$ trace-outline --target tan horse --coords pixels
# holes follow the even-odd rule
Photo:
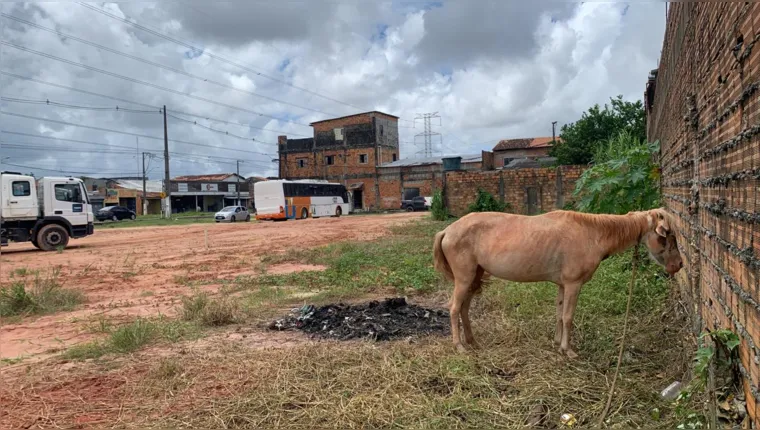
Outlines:
[[[556,332],[554,342],[570,359],[578,356],[569,346],[573,317],[580,288],[592,278],[601,261],[614,254],[618,254],[641,242],[648,248],[650,256],[672,276],[683,267],[674,232],[672,216],[664,209],[658,208],[650,211],[632,212],[625,215],[597,215],[559,210],[536,216],[528,216],[494,212],[472,213],[461,218],[436,235],[434,241],[434,264],[436,269],[455,283],[450,309],[451,327],[454,344],[459,351],[466,351],[460,340],[459,319],[461,314],[465,345],[474,346],[469,316],[469,309],[473,295],[480,293],[484,274],[515,282],[550,282],[558,284]]]

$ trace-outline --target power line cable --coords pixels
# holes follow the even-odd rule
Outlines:
[[[163,141],[163,138],[156,137],[137,133],[115,130],[106,128],[74,123],[46,118],[38,117],[12,112],[0,111],[0,113],[7,115],[23,118],[49,122],[65,125],[90,129],[99,131],[115,133]],[[169,139],[170,142],[180,143],[182,144],[203,147],[212,148],[216,150],[225,150],[264,155],[268,157],[273,157],[273,154],[264,153],[260,152],[233,148],[228,148],[211,145],[197,143],[174,139]]]
[[[6,18],[17,21],[44,31],[55,34],[62,37],[118,55],[156,67],[160,68],[198,80],[232,90],[262,98],[278,103],[330,116],[337,116],[337,114],[330,113],[292,103],[247,90],[242,89],[210,79],[189,73],[183,70],[161,64],[121,51],[65,33],[4,13],[0,13],[0,15]]]
[[[17,164],[12,163],[4,162],[4,164],[11,166],[28,169],[62,173],[75,174],[81,174],[83,175],[90,174],[95,171],[89,171],[85,172],[81,171],[74,171],[54,169],[36,167]],[[100,174],[104,173],[108,173],[110,175],[133,175],[135,172],[124,173],[126,172],[112,172],[100,171]],[[97,176],[96,174],[92,176]]]
[[[50,54],[32,49],[6,41],[1,41],[0,44],[4,45],[26,52],[92,71],[134,83],[143,85],[171,93],[217,105],[230,109],[237,110],[264,117],[270,118],[278,121],[287,122],[306,127],[310,127],[308,124],[300,123],[296,121],[279,118],[244,108],[230,105],[206,98],[194,95],[155,84],[101,69],[78,62],[66,59]]]
[[[159,110],[139,110],[124,108],[118,106],[112,107],[99,107],[75,105],[51,101],[49,99],[43,100],[36,100],[1,96],[0,100],[8,102],[29,104],[38,105],[45,105],[70,108],[75,109],[79,109],[99,111],[120,111],[132,113],[148,113],[157,114],[162,112]]]
[[[77,2],[82,6],[88,9],[121,22],[139,29],[155,36],[187,48],[195,52],[200,52],[207,55],[212,58],[234,66],[247,71],[255,75],[263,77],[288,86],[334,102],[360,110],[366,110],[356,106],[319,93],[305,88],[294,85],[286,81],[268,75],[262,72],[234,61],[213,53],[207,49],[201,48],[189,43],[167,35],[159,31],[113,14],[101,8],[82,2]],[[403,119],[405,121],[412,121]]]
[[[122,98],[63,85],[41,80],[4,71],[0,71],[0,74],[18,79],[25,80],[41,84],[76,92],[93,96],[100,97],[155,109],[161,109],[161,107],[151,105]],[[171,109],[172,112],[205,119],[217,122],[260,130],[270,132],[305,137],[311,137],[311,136],[278,130],[269,129],[236,122],[232,122],[203,115],[195,114]]]

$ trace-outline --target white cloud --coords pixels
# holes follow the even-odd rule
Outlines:
[[[423,9],[386,2],[335,1],[298,3],[296,10],[284,6],[295,2],[239,2],[209,5],[183,2],[105,4],[105,10],[202,47],[203,53],[195,52],[70,2],[1,4],[5,13],[189,73],[319,111],[306,110],[196,80],[88,46],[5,18],[4,41],[163,87],[244,109],[238,111],[3,46],[3,71],[147,104],[248,125],[253,128],[185,117],[247,139],[238,139],[170,118],[170,138],[211,145],[219,149],[172,143],[171,150],[184,155],[171,162],[173,175],[234,170],[234,161],[197,163],[208,156],[247,159],[246,173],[276,175],[275,156],[277,136],[283,132],[297,138],[312,134],[304,124],[333,115],[345,115],[362,110],[379,109],[402,117],[401,127],[410,127],[416,113],[439,111],[442,118],[443,152],[473,152],[492,147],[496,139],[550,134],[552,120],[561,124],[576,120],[581,112],[620,93],[630,100],[641,98],[648,71],[656,67],[664,31],[663,4],[570,3],[477,1],[479,8],[469,2],[453,1]],[[4,135],[2,140],[72,148],[83,152],[46,152],[3,148],[2,153],[20,165],[107,174],[136,171],[137,155],[91,152],[96,146]],[[159,137],[164,136],[161,115],[69,109],[44,105],[4,103],[2,110]],[[146,108],[5,76],[1,77],[4,96],[82,105]],[[135,137],[13,117],[3,117],[3,129],[133,147]],[[140,139],[140,148],[161,154],[161,140]],[[416,129],[401,128],[401,142],[412,142],[421,129],[419,121]],[[402,156],[413,156],[421,147],[402,143]],[[247,71],[209,56],[209,51],[247,67]],[[160,161],[155,161],[154,177],[162,176]],[[283,81],[310,91],[302,91],[277,81]],[[280,120],[243,111],[256,111]],[[273,78],[268,80],[251,69]]]

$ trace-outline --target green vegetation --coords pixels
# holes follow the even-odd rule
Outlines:
[[[574,195],[578,199],[577,208],[583,212],[624,214],[630,211],[651,209],[658,206],[660,201],[659,180],[659,168],[653,159],[659,151],[659,143],[646,143],[630,133],[624,132],[598,147],[594,157],[595,165],[583,172],[576,184]]]
[[[238,303],[229,297],[223,297],[216,299],[210,299],[206,293],[200,293],[190,297],[182,296],[182,319],[186,321],[194,321],[199,323],[204,326],[219,326],[231,324],[240,319],[240,312]]]
[[[126,228],[133,227],[164,226],[171,226],[204,223],[214,223],[213,213],[209,212],[186,212],[188,213],[175,214],[169,219],[162,218],[160,215],[139,215],[135,221],[128,220],[124,220],[116,222],[105,222],[101,224],[96,224],[96,228],[101,229]],[[250,222],[255,222],[253,217]]]
[[[42,276],[38,271],[32,272],[23,268],[14,270],[10,278],[14,279],[10,287],[0,288],[0,317],[6,317],[23,316],[35,314],[46,314],[73,309],[85,301],[85,297],[80,291],[63,288],[58,281],[59,269],[54,269],[48,276]]]
[[[194,323],[174,320],[163,317],[153,319],[139,318],[130,323],[116,327],[109,323],[101,322],[98,329],[109,335],[104,339],[73,346],[64,351],[63,357],[70,360],[82,360],[100,357],[110,353],[131,353],[151,343],[162,341],[176,342],[181,340],[194,339],[200,335],[200,328]]]
[[[477,196],[475,201],[469,205],[468,212],[503,212],[511,208],[508,203],[502,202],[497,199],[491,194],[479,188],[477,192]]]
[[[622,132],[629,132],[633,137],[642,141],[646,141],[646,115],[642,101],[628,102],[623,100],[621,95],[611,99],[611,108],[606,103],[603,110],[597,104],[587,110],[578,121],[562,126],[560,134],[562,142],[555,145],[550,151],[550,155],[557,158],[558,163],[564,165],[585,165],[592,161],[599,147]]]
[[[442,190],[436,190],[433,196],[430,210],[432,219],[438,221],[444,221],[448,219],[449,215],[448,210],[445,205]]]

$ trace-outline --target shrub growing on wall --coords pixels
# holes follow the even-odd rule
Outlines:
[[[449,215],[448,211],[444,204],[443,198],[443,194],[441,190],[437,190],[433,195],[431,206],[430,210],[432,219],[440,221],[444,221],[448,219]]]
[[[501,202],[491,194],[479,188],[475,202],[469,205],[468,212],[503,212],[510,208],[508,204]]]
[[[659,206],[660,202],[659,185],[659,167],[655,161],[655,157],[659,152],[659,142],[648,143],[629,133],[623,132],[599,148],[594,155],[594,165],[583,173],[577,182],[574,194],[578,200],[577,209],[584,212],[625,214],[630,211],[647,210]]]

